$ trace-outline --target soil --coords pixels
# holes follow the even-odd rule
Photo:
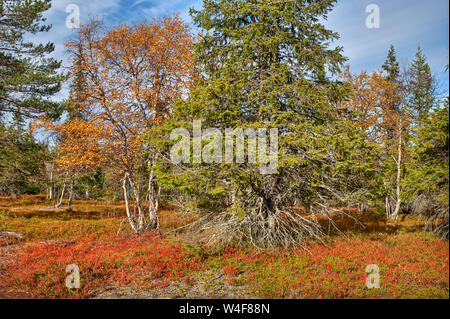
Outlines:
[[[175,299],[179,298],[188,299],[194,299],[198,298],[205,299],[219,299],[221,298],[228,299],[251,298],[245,288],[246,287],[230,285],[225,275],[221,272],[215,273],[211,271],[203,272],[200,278],[193,278],[194,284],[189,285],[182,281],[176,282],[164,287],[159,287],[149,290],[140,290],[133,286],[115,287],[111,287],[96,295],[93,299],[119,299],[123,298],[130,299]]]

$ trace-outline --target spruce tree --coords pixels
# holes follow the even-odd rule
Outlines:
[[[406,167],[407,174],[404,183],[405,190],[404,197],[412,203],[413,212],[429,219],[427,225],[431,230],[448,239],[449,229],[449,100],[447,96],[438,107],[437,106],[429,111],[422,120],[422,125],[414,128],[418,131],[414,134],[411,153],[411,160]]]
[[[204,31],[195,49],[200,75],[188,101],[178,104],[172,120],[165,124],[166,129],[182,126],[188,128],[190,120],[201,119],[203,128],[219,128],[223,133],[228,128],[278,129],[278,166],[273,174],[262,174],[257,163],[210,163],[194,164],[181,171],[179,165],[173,169],[172,179],[163,175],[166,167],[161,163],[160,180],[167,185],[177,186],[196,201],[195,209],[203,208],[211,213],[202,229],[209,231],[211,242],[237,240],[259,246],[288,246],[300,243],[307,238],[319,238],[323,233],[315,217],[317,213],[329,213],[333,208],[351,205],[367,199],[368,176],[372,171],[372,154],[360,131],[342,120],[338,105],[348,94],[350,88],[333,80],[346,60],[343,56],[341,47],[330,48],[329,43],[338,38],[338,34],[327,29],[320,23],[320,18],[326,18],[335,1],[331,0],[321,1],[205,0],[202,11],[190,10],[196,25]]]
[[[409,75],[408,88],[410,96],[408,103],[408,107],[412,109],[415,113],[419,125],[427,115],[430,109],[433,107],[435,99],[434,94],[435,90],[433,78],[430,67],[426,60],[426,58],[419,45],[415,58],[412,62],[409,69]]]
[[[56,119],[61,113],[61,105],[48,99],[59,91],[64,77],[58,73],[61,62],[47,56],[54,51],[54,43],[38,44],[26,41],[24,37],[28,34],[37,34],[49,31],[51,26],[42,24],[46,20],[42,14],[51,7],[51,0],[18,0],[14,1],[0,0],[0,120],[6,120],[8,114],[16,119],[21,120],[28,118],[35,118],[41,115],[46,115]]]
[[[382,64],[382,68],[386,73],[386,79],[391,82],[394,83],[398,83],[399,79],[400,71],[399,63],[397,60],[395,49],[393,45],[391,44],[387,57],[383,65]]]
[[[385,61],[382,66],[383,71],[384,70],[385,74],[384,78],[388,81],[398,86],[396,90],[397,94],[399,97],[399,101],[396,101],[387,105],[382,106],[384,110],[384,113],[388,114],[392,112],[392,114],[401,114],[401,106],[400,96],[402,95],[402,91],[403,87],[400,78],[400,67],[397,58],[394,46],[391,44],[388,54]],[[386,145],[391,146],[395,137],[395,132],[390,123],[384,123],[383,126],[387,126],[387,138]]]
[[[16,128],[12,126],[7,127],[2,123],[0,123],[0,194],[14,197],[17,195],[25,193],[32,193],[37,194],[43,191],[42,185],[45,180],[43,163],[49,158],[48,148],[43,143],[36,141],[32,135],[20,128]]]

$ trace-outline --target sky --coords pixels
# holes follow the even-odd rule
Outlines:
[[[390,45],[394,45],[400,65],[405,65],[413,59],[419,44],[427,58],[433,73],[437,78],[441,95],[448,95],[449,77],[445,69],[449,59],[449,0],[340,0],[323,23],[330,29],[338,33],[341,37],[332,45],[341,45],[344,49],[344,54],[348,59],[352,72],[357,73],[364,71],[372,72],[380,68],[384,61]],[[41,42],[52,41],[55,45],[55,51],[53,55],[66,63],[67,59],[64,48],[65,41],[71,37],[75,36],[77,30],[66,26],[66,19],[71,13],[69,5],[75,4],[79,9],[81,23],[85,23],[93,16],[102,17],[107,25],[116,25],[125,23],[140,22],[145,19],[149,20],[178,12],[185,21],[192,23],[189,13],[189,8],[201,9],[203,0],[52,0],[52,7],[45,15],[53,27],[47,34],[41,34],[36,38]],[[379,10],[379,23],[378,28],[367,28],[366,19],[373,17],[374,11],[366,12],[367,5],[376,5]],[[59,95],[63,98],[67,93],[66,89]]]

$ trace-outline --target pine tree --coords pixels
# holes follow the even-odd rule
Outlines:
[[[0,120],[5,120],[8,114],[19,120],[38,117],[40,115],[46,115],[56,119],[61,113],[61,105],[55,102],[50,101],[49,98],[60,90],[64,77],[57,72],[62,63],[52,58],[47,58],[48,54],[54,51],[54,44],[50,43],[44,44],[35,44],[24,40],[25,34],[38,34],[42,32],[48,32],[51,26],[41,24],[46,21],[42,14],[51,7],[51,0],[22,0],[12,1],[0,0]]]
[[[201,11],[191,10],[191,14],[196,25],[206,31],[196,46],[195,52],[201,76],[191,93],[190,101],[178,103],[171,127],[188,127],[191,119],[203,119],[202,128],[215,127],[224,132],[228,129],[278,129],[279,149],[274,153],[279,163],[274,174],[262,174],[258,163],[211,163],[194,164],[182,173],[177,166],[174,170],[175,180],[168,179],[168,184],[177,185],[197,202],[196,209],[204,208],[216,212],[204,227],[217,230],[211,238],[214,241],[239,239],[260,246],[287,246],[297,244],[310,237],[319,238],[323,231],[310,213],[330,212],[335,207],[354,204],[365,196],[367,184],[361,183],[371,171],[370,165],[371,153],[365,147],[362,134],[348,123],[340,120],[337,105],[349,93],[349,87],[333,81],[332,76],[338,74],[345,60],[341,47],[329,48],[328,43],[338,38],[337,34],[325,28],[318,20],[327,16],[335,1],[272,1],[252,0],[248,1],[206,0]],[[301,218],[299,209],[309,216]],[[366,162],[362,161],[362,154],[367,155]]]
[[[415,112],[419,125],[426,116],[431,108],[433,107],[435,98],[434,96],[435,88],[434,83],[429,64],[427,63],[426,58],[419,45],[415,58],[411,64],[409,70],[409,75],[408,88],[410,95],[408,102],[408,106]]]

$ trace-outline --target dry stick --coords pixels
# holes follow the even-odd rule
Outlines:
[[[211,215],[209,214],[199,219],[187,224],[172,230],[165,233],[164,234],[160,234],[161,239],[162,238],[171,233],[175,232],[179,230],[187,227],[190,226],[195,225],[193,224],[198,223],[204,219],[205,219]]]
[[[0,234],[0,236],[3,236],[17,238],[23,238],[23,235],[19,233],[6,231],[1,231]]]
[[[117,236],[119,236],[119,232],[120,233],[123,222],[127,219],[125,218],[123,218],[120,223],[118,231],[116,235]]]

